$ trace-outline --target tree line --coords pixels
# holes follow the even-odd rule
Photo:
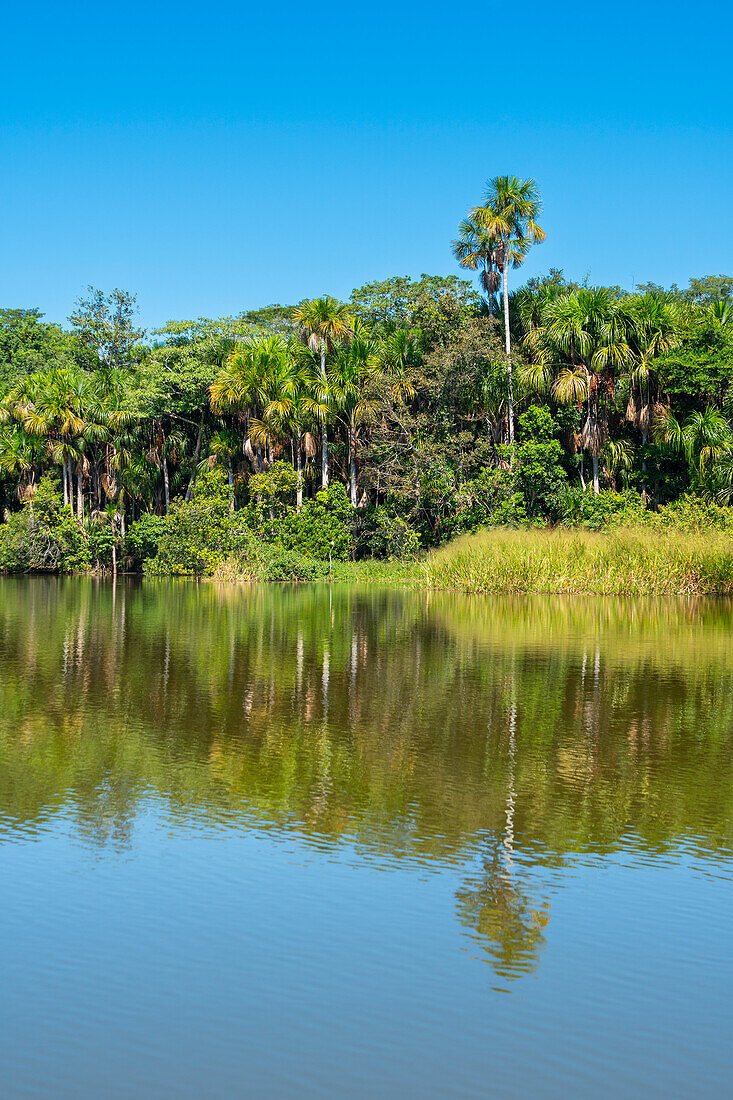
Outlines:
[[[37,309],[0,309],[0,502],[5,520],[32,503],[44,478],[55,482],[63,505],[79,525],[106,524],[121,535],[143,515],[168,516],[175,501],[190,501],[212,472],[220,471],[231,513],[249,504],[252,486],[296,511],[335,484],[344,486],[353,512],[401,522],[424,547],[485,524],[556,522],[637,503],[652,509],[692,492],[728,507],[733,496],[733,277],[692,278],[686,289],[648,284],[628,290],[575,283],[557,269],[513,287],[509,275],[545,237],[535,181],[498,176],[460,225],[452,246],[457,262],[478,281],[450,276],[398,277],[364,285],[344,303],[328,295],[291,306],[273,305],[229,318],[171,322],[148,337],[136,324],[136,298],[126,291],[87,290],[64,327],[46,323]]]

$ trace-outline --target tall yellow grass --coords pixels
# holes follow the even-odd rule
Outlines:
[[[526,592],[640,595],[733,594],[733,536],[724,533],[652,532],[641,529],[620,529],[606,534],[557,529],[538,531],[489,530],[458,539],[427,556],[416,568],[428,587],[473,592]]]

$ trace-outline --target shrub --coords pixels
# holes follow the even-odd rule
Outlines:
[[[25,503],[21,511],[11,515],[7,523],[0,527],[0,571],[19,573],[40,571],[66,573],[90,569],[92,561],[87,537],[75,520],[69,507],[65,506],[52,478],[48,477],[42,479],[33,498]]]
[[[168,529],[167,519],[151,513],[145,513],[130,525],[127,535],[125,548],[128,554],[139,563],[156,556],[161,538]]]
[[[200,478],[190,501],[174,500],[157,534],[157,554],[144,560],[143,569],[147,574],[156,576],[177,575],[210,575],[232,554],[248,545],[249,535],[242,512],[231,514],[229,510],[228,487],[222,470],[206,471]],[[148,534],[153,535],[149,525]]]
[[[331,550],[333,558],[343,560],[354,556],[354,513],[346,488],[340,483],[334,483],[316,493],[315,499],[305,501],[300,512],[289,510],[283,517],[277,531],[277,536],[284,548],[295,551],[310,558],[327,560]]]
[[[463,483],[454,495],[455,521],[453,533],[457,534],[469,532],[488,526],[522,527],[527,525],[528,519],[523,494],[517,490],[511,473],[503,468],[491,467],[481,472],[477,477]]]
[[[560,495],[558,501],[559,517],[566,526],[580,527],[590,530],[601,530],[621,526],[646,525],[649,521],[649,513],[644,506],[639,495],[632,490],[627,490],[621,493],[611,490],[601,490],[597,495],[590,489],[584,490],[577,485],[566,489]]]
[[[328,563],[308,558],[293,551],[286,550],[279,544],[266,543],[248,532],[246,543],[234,554],[218,565],[214,573],[215,579],[234,581],[242,580],[255,581],[313,581],[322,579],[328,575]]]
[[[277,461],[259,473],[251,476],[248,483],[249,501],[244,511],[246,525],[260,536],[271,540],[277,538],[284,519],[292,512],[297,488],[297,474],[290,464],[283,461]]]
[[[538,406],[532,406],[518,418],[519,441],[516,447],[514,471],[515,490],[522,494],[527,515],[531,518],[542,517],[557,518],[563,492],[567,485],[567,478],[563,465],[563,448],[555,436],[556,426],[548,410]]]
[[[358,557],[368,556],[385,559],[401,558],[406,559],[414,557],[420,549],[420,535],[401,517],[392,513],[383,506],[369,508],[364,512],[359,514],[356,520],[356,541],[355,552]]]
[[[686,494],[675,501],[661,508],[654,518],[654,524],[662,529],[673,529],[691,531],[704,531],[708,530],[725,531],[733,531],[733,508],[721,505],[694,494]]]

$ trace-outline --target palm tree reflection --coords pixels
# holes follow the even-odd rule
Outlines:
[[[537,968],[539,954],[546,942],[543,930],[549,922],[550,903],[547,899],[536,905],[524,890],[516,870],[514,858],[514,819],[516,799],[515,778],[516,757],[517,705],[516,669],[512,660],[509,689],[507,789],[505,807],[505,821],[503,833],[495,836],[489,854],[484,857],[482,873],[467,880],[466,885],[457,891],[457,914],[462,924],[472,931],[473,937],[483,948],[498,975],[503,978],[513,978]]]

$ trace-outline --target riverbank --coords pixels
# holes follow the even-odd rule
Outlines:
[[[463,537],[415,561],[334,562],[333,580],[392,583],[405,587],[452,590],[470,593],[539,593],[621,595],[733,595],[733,538],[724,532],[662,532],[631,528],[599,533],[564,529],[524,531],[490,530]]]

